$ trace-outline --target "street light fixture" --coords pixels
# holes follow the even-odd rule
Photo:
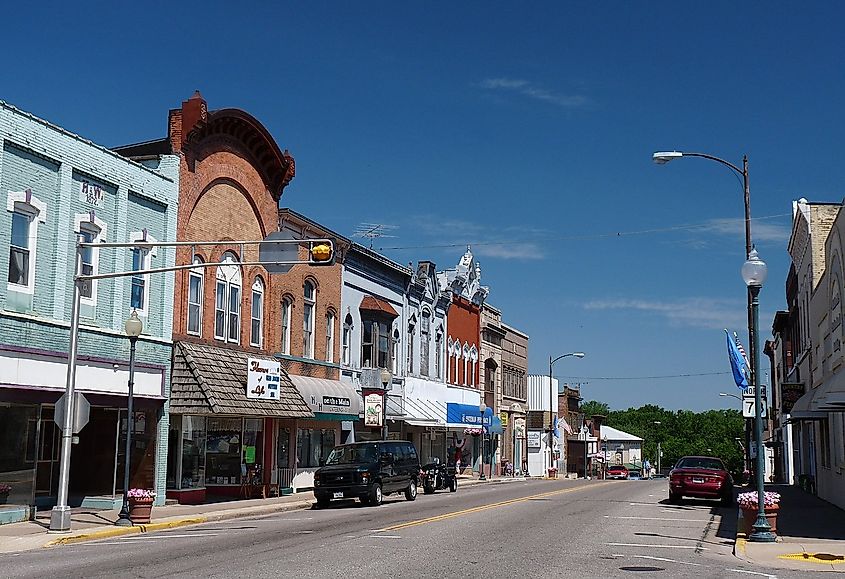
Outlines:
[[[554,442],[554,403],[557,397],[554,395],[559,393],[554,392],[553,381],[553,364],[562,359],[568,357],[585,358],[585,352],[572,352],[561,355],[553,359],[550,355],[549,368],[550,411],[549,434],[548,450],[549,454],[549,459],[548,466],[549,470],[547,474],[551,475],[551,469],[557,467],[553,466],[554,456],[553,448]],[[586,468],[586,457],[585,459],[585,470]],[[587,444],[585,436],[585,446]]]
[[[757,453],[755,466],[758,500],[758,510],[757,517],[748,540],[755,542],[775,542],[775,537],[765,517],[764,470],[764,454],[762,437],[761,392],[758,382],[758,374],[755,370],[752,374],[752,386],[754,390],[755,404],[754,426],[755,430],[755,444]],[[767,267],[764,261],[759,258],[756,249],[752,249],[741,269],[742,278],[748,287],[752,305],[752,330],[750,342],[753,368],[759,368],[758,319],[759,293],[767,277]]]
[[[484,416],[487,410],[487,406],[485,402],[481,401],[479,405],[479,410],[481,418],[481,442],[480,465],[479,469],[480,473],[479,480],[486,480],[484,469],[485,431],[484,433]]]
[[[731,397],[736,399],[742,401],[742,398],[739,396],[734,394],[722,392],[720,392],[719,395],[721,397]]]
[[[132,437],[134,426],[134,419],[133,398],[136,343],[143,330],[143,323],[134,308],[123,326],[130,341],[130,352],[127,411],[127,424],[124,465],[123,504],[118,519],[115,524],[119,526],[133,526],[129,512],[129,499],[128,495],[130,480],[131,453]]]
[[[747,155],[743,155],[742,168],[726,160],[708,154],[673,151],[662,151],[653,153],[653,161],[657,164],[662,165],[679,158],[686,157],[695,157],[707,159],[721,164],[731,169],[734,173],[742,178],[744,198],[745,238],[745,255],[750,256],[752,249],[750,198],[748,159]],[[747,293],[747,326],[750,342],[752,331],[752,299],[750,289]],[[750,452],[750,434],[749,421],[746,420],[745,433]],[[756,366],[751,366],[750,371],[752,378],[756,371]],[[746,461],[750,461],[750,456],[746,456]]]

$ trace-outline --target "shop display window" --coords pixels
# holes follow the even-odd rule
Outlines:
[[[0,504],[32,504],[34,500],[33,493],[34,484],[38,406],[0,404]]]
[[[314,468],[320,466],[320,461],[326,459],[335,445],[335,439],[336,433],[334,429],[298,429],[297,434],[297,468]]]
[[[180,488],[185,489],[205,487],[206,447],[206,418],[197,416],[182,416],[181,457],[181,475]]]
[[[221,485],[240,484],[241,478],[242,418],[208,418],[206,446],[207,451],[206,474],[206,485]]]
[[[276,461],[279,468],[288,468],[290,464],[289,459],[290,429],[280,427],[278,430]]]

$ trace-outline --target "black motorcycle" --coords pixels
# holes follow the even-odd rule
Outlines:
[[[436,462],[432,462],[421,467],[421,480],[425,494],[432,494],[439,489],[449,489],[450,493],[457,490],[457,474],[455,466],[449,466]]]

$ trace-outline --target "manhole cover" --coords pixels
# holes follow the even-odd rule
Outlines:
[[[626,566],[618,568],[624,571],[639,572],[647,572],[662,571],[666,569],[653,566]]]
[[[837,555],[826,553],[798,553],[794,554],[789,554],[779,555],[778,558],[825,564],[830,564],[845,563],[845,555]]]

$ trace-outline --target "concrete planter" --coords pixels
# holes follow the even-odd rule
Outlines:
[[[151,513],[153,506],[154,498],[130,498],[129,502],[130,518],[133,524],[145,524],[150,523],[151,517]]]

